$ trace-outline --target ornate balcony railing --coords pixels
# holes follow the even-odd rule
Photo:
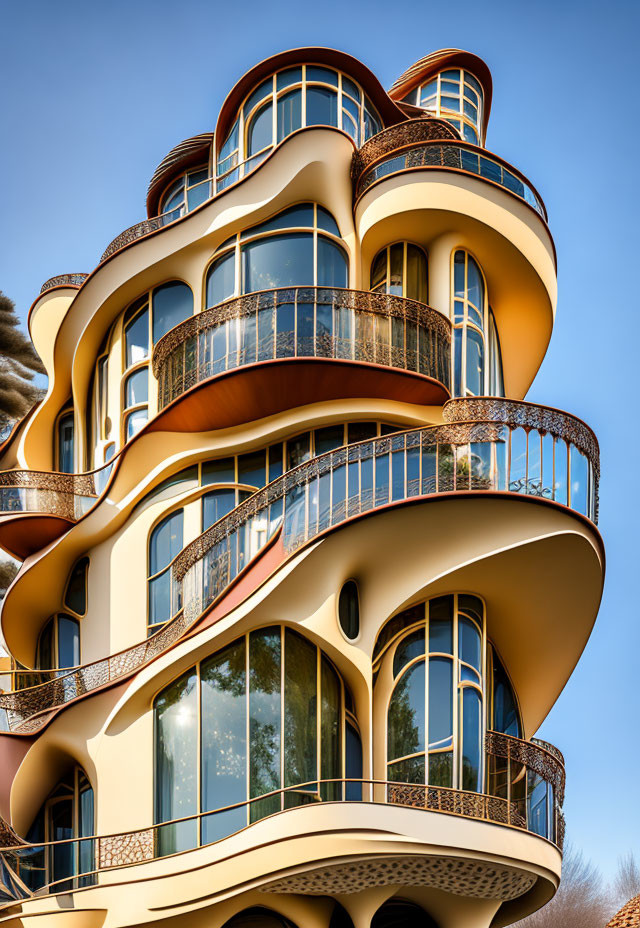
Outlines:
[[[394,125],[381,131],[369,139],[354,153],[352,163],[352,179],[356,184],[364,170],[388,154],[409,145],[430,141],[460,141],[459,135],[452,125],[443,120],[430,117],[418,117]]]
[[[88,277],[88,273],[78,273],[74,274],[66,274],[53,277],[44,282],[41,288],[40,295],[51,289],[64,286],[80,287]]]
[[[173,618],[153,636],[135,646],[37,686],[14,693],[0,694],[0,724],[7,730],[24,733],[38,729],[44,722],[42,714],[122,677],[128,676],[176,642],[280,531],[286,557],[312,539],[354,517],[394,504],[459,492],[494,491],[558,502],[596,522],[599,465],[597,442],[590,429],[574,416],[531,404],[487,398],[475,400],[451,400],[444,407],[445,424],[364,441],[318,456],[291,470],[248,498],[179,553],[172,563]]]
[[[540,833],[516,803],[495,795],[442,787],[369,779],[330,778],[276,790],[249,800],[166,822],[159,823],[128,833],[84,837],[37,844],[17,843],[0,847],[1,872],[0,885],[0,902],[9,902],[54,892],[64,892],[97,884],[99,872],[128,866],[213,844],[271,815],[312,804],[354,802],[406,806],[414,809],[440,813]],[[20,840],[8,829],[7,840],[15,842]],[[557,843],[552,835],[541,835]]]
[[[96,502],[106,485],[114,465],[114,458],[99,469],[83,474],[76,474],[23,470],[0,471],[0,516],[17,513],[37,513],[51,515],[75,521],[85,514]]]
[[[543,202],[529,181],[519,172],[497,156],[487,154],[484,149],[461,140],[446,142],[434,141],[416,142],[397,147],[363,170],[356,183],[355,194],[357,200],[376,182],[393,174],[407,171],[427,169],[454,170],[479,177],[502,188],[527,203],[546,221],[547,215]]]
[[[399,433],[345,447],[313,459],[290,471],[252,496],[183,550],[174,561],[173,574],[182,584],[182,604],[191,621],[212,603],[281,527],[284,552],[289,555],[317,535],[351,518],[389,504],[442,493],[481,491],[509,492],[563,503],[595,522],[598,466],[597,450],[572,443],[579,435],[578,422],[589,436],[591,430],[568,415],[566,420],[577,427],[568,433],[564,419],[550,420],[546,429],[477,419]],[[455,399],[445,406],[445,415],[455,417]],[[540,407],[532,407],[535,422]]]
[[[258,292],[232,299],[189,318],[165,335],[156,345],[153,355],[153,371],[159,382],[159,407],[163,408],[191,387],[223,372],[263,361],[305,357],[347,360],[372,363],[428,376],[449,387],[451,325],[444,316],[422,303],[387,294],[331,288],[296,287]]]

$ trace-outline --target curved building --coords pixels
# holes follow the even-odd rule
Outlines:
[[[604,551],[597,528],[599,449],[591,429],[573,415],[524,400],[550,342],[556,303],[556,256],[544,205],[531,180],[484,145],[493,89],[487,66],[473,54],[450,49],[431,54],[406,71],[387,94],[364,64],[336,50],[310,48],[287,51],[256,65],[228,93],[214,129],[178,144],[159,164],[148,187],[147,217],[112,240],[92,273],[59,275],[44,284],[29,313],[30,334],[50,377],[47,395],[0,446],[0,544],[23,563],[3,602],[2,633],[12,656],[0,692],[0,922],[13,926],[382,928],[399,924],[458,928],[508,925],[549,901],[560,881],[565,777],[562,753],[535,736],[581,656],[595,620],[603,583]]]

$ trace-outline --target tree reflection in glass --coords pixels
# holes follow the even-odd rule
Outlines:
[[[270,628],[253,631],[249,636],[249,722],[250,744],[250,798],[257,797],[278,789],[280,785],[280,755],[281,733],[280,702],[281,674],[281,633],[279,628]],[[255,821],[280,809],[280,796],[275,796],[250,804],[250,821]]]

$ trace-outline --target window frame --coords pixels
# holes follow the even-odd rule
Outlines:
[[[222,160],[215,152],[215,176],[217,193],[229,186],[249,173],[274,149],[297,131],[307,128],[306,87],[318,87],[332,91],[336,95],[337,125],[333,127],[346,134],[357,147],[377,133],[366,135],[367,117],[377,120],[378,132],[385,128],[380,114],[359,82],[341,70],[321,63],[307,62],[280,68],[255,86],[246,94],[237,109],[237,116],[230,128],[220,150],[220,154],[236,130],[237,143]],[[278,103],[280,99],[298,89],[301,94],[301,104],[300,127],[278,141]],[[270,102],[272,109],[271,143],[249,156],[247,143],[249,129],[258,112]],[[357,140],[344,126],[343,95],[359,107],[359,120],[357,128]],[[307,68],[319,68],[334,73],[337,79],[335,84],[312,77],[307,79]],[[278,76],[285,72],[299,69],[301,77],[278,88]],[[255,92],[271,79],[271,88],[252,105],[251,109],[245,112],[245,107]],[[348,87],[343,87],[343,77],[360,91],[360,101],[356,100]],[[353,115],[347,111],[348,120],[353,123]],[[234,171],[238,172],[237,176],[229,180]],[[230,163],[221,170],[221,164]]]
[[[407,277],[408,255],[408,246],[412,246],[421,251],[425,258],[426,270],[426,299],[423,304],[428,305],[429,293],[429,257],[427,249],[415,242],[401,239],[389,243],[378,250],[371,261],[369,271],[369,292],[390,294],[391,278],[391,248],[395,245],[403,245],[402,284],[402,298],[415,300],[416,298],[407,296]],[[384,252],[386,252],[386,272],[384,290],[373,288],[373,271],[376,260]]]
[[[415,100],[414,105],[433,113],[436,117],[444,119],[454,127],[462,139],[478,146],[484,146],[485,138],[483,123],[485,104],[485,89],[474,73],[463,67],[451,66],[443,69],[421,83],[403,98],[403,102],[412,102],[411,97]],[[457,96],[459,107],[457,111],[442,104],[442,98]],[[421,103],[423,89],[436,81],[435,94],[431,94]],[[457,93],[442,91],[442,84],[457,82],[458,88]],[[464,111],[465,101],[469,102],[476,110],[477,116],[475,120]],[[476,140],[465,138],[464,126],[470,127],[476,135]],[[469,88],[479,100],[477,104],[469,97],[465,97],[465,88]],[[459,72],[457,78],[447,76],[453,71]],[[480,87],[480,95],[473,81]]]
[[[318,226],[318,208],[323,209],[333,217],[332,213],[322,204],[315,201],[302,200],[290,204],[244,230],[240,230],[221,244],[214,252],[204,269],[203,282],[203,307],[207,309],[220,305],[230,300],[253,293],[266,292],[274,288],[268,288],[264,290],[243,292],[243,272],[242,249],[245,245],[272,237],[300,233],[313,235],[313,251],[314,283],[294,286],[318,287],[318,241],[321,236],[339,247],[344,255],[347,272],[347,284],[350,284],[351,270],[351,256],[344,239]],[[234,293],[218,303],[209,305],[207,296],[209,276],[214,264],[230,255],[234,254]],[[265,223],[289,210],[302,205],[313,206],[313,226],[291,226],[248,234],[252,229]],[[342,289],[333,287],[329,289]]]

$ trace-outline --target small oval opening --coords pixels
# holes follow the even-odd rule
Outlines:
[[[353,580],[347,580],[340,591],[338,610],[339,620],[342,631],[349,640],[354,640],[358,637],[360,625],[359,604],[359,596],[357,583]]]

